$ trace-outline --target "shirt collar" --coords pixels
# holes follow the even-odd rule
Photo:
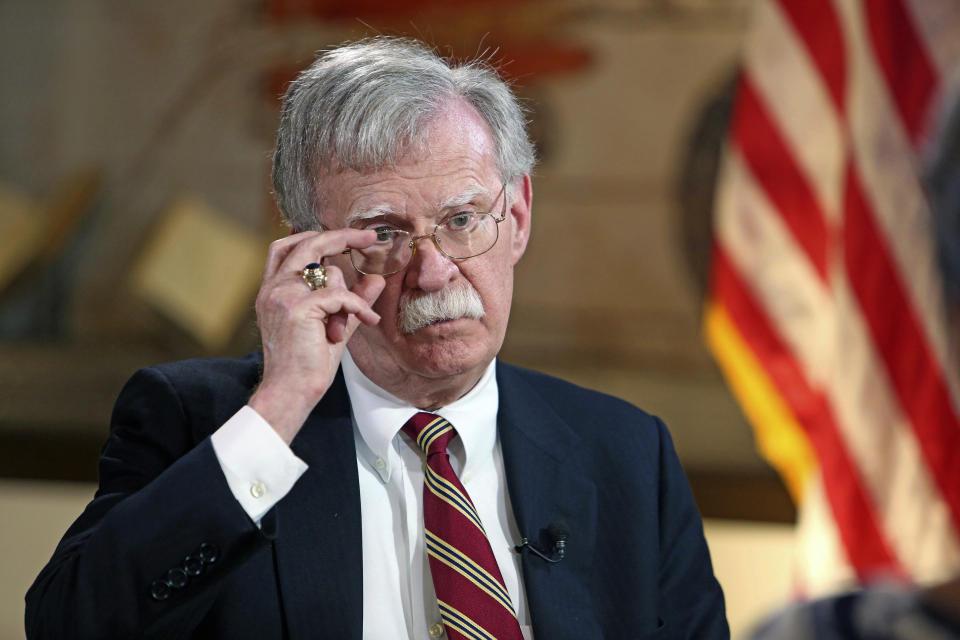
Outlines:
[[[351,404],[354,424],[367,451],[361,453],[378,473],[384,482],[388,481],[393,467],[397,464],[397,457],[391,454],[395,437],[406,422],[419,410],[376,385],[359,370],[349,353],[349,349],[345,349],[341,365]],[[495,359],[486,368],[477,384],[466,394],[454,402],[433,412],[448,420],[455,428],[464,447],[465,461],[460,476],[468,474],[470,469],[491,456],[496,440],[496,419],[499,401],[498,387],[495,372]]]

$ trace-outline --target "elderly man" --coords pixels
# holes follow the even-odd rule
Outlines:
[[[663,423],[622,401],[495,361],[508,325],[514,267],[525,251],[531,228],[533,154],[518,102],[494,72],[479,62],[453,68],[417,41],[378,38],[330,50],[299,76],[286,94],[275,156],[274,179],[278,201],[294,233],[271,246],[257,303],[263,353],[236,360],[187,361],[139,371],[120,394],[100,465],[100,489],[64,539],[26,597],[29,637],[414,638],[490,639],[727,638],[722,592],[714,578],[699,516]]]

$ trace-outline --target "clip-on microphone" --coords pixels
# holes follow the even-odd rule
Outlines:
[[[562,560],[565,556],[566,544],[569,534],[567,527],[563,523],[555,522],[549,525],[546,530],[546,537],[551,541],[553,558],[534,545],[525,537],[521,538],[520,544],[514,547],[516,552],[521,553],[525,548],[544,560],[551,563],[556,563]]]

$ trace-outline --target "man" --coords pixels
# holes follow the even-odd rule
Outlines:
[[[271,245],[257,302],[263,353],[238,360],[189,361],[144,370],[135,375],[119,397],[100,467],[101,487],[27,595],[27,630],[30,637],[417,638],[727,638],[722,594],[712,572],[698,514],[663,423],[620,401],[496,361],[509,317],[514,266],[525,251],[531,224],[533,154],[517,101],[493,71],[478,63],[453,69],[417,42],[379,37],[326,52],[293,83],[286,95],[274,163],[277,200],[295,233]]]

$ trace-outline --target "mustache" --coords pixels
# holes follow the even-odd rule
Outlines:
[[[481,319],[485,314],[482,300],[477,290],[468,283],[457,287],[448,287],[438,291],[419,294],[405,293],[400,297],[397,321],[400,332],[404,334],[410,334],[437,322],[462,318]]]

